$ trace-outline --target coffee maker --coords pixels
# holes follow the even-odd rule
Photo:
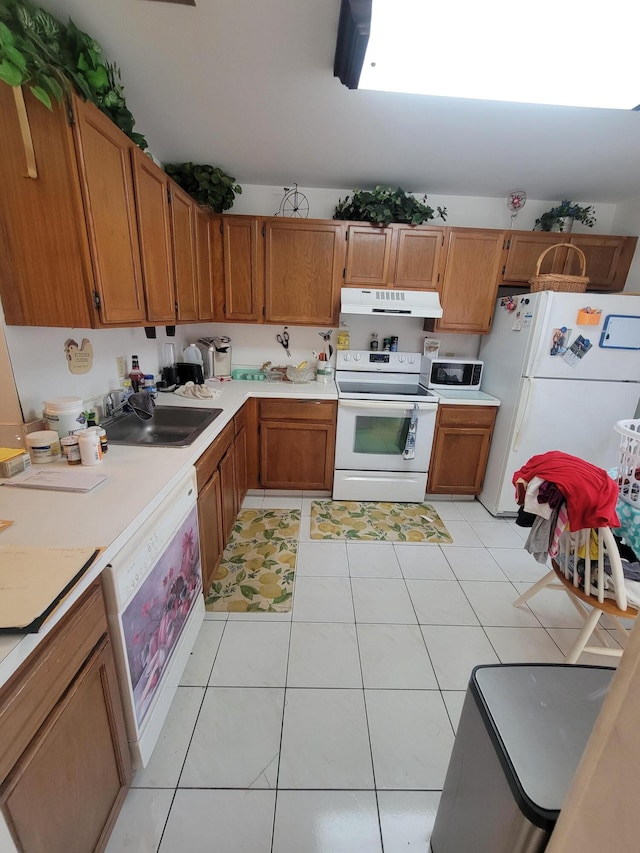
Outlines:
[[[196,343],[202,355],[203,361],[204,379],[222,378],[231,378],[232,364],[231,339],[227,336],[217,336],[209,338],[200,338]]]

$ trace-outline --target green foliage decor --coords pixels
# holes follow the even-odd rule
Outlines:
[[[348,196],[338,201],[333,219],[365,221],[387,225],[393,222],[417,225],[435,218],[436,213],[444,222],[447,214],[446,208],[439,207],[435,210],[426,204],[427,196],[423,196],[422,201],[417,200],[414,196],[408,195],[399,187],[395,190],[389,187],[376,186],[374,190],[354,190],[352,199]]]
[[[179,164],[165,164],[165,172],[199,203],[212,207],[215,212],[220,213],[232,207],[236,194],[242,194],[242,188],[235,183],[236,179],[227,174],[219,168],[208,165],[198,165],[190,162]]]
[[[142,149],[148,148],[144,136],[134,131],[134,118],[126,105],[119,67],[105,62],[100,44],[77,27],[70,18],[66,26],[46,11],[23,0],[0,0],[0,80],[13,87],[26,85],[35,97],[51,110],[53,100],[60,102],[72,85],[81,96],[97,105],[124,132]]]
[[[562,200],[560,204],[554,207],[550,210],[542,214],[535,222],[534,230],[547,231],[553,231],[556,223],[560,220],[568,217],[582,223],[588,227],[593,227],[596,222],[594,206],[581,206],[569,200]],[[558,230],[563,231],[562,223],[560,223]]]

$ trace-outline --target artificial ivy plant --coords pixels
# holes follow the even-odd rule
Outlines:
[[[580,206],[574,202],[569,200],[562,200],[561,203],[544,213],[535,221],[534,230],[547,231],[557,230],[564,231],[562,220],[566,218],[571,218],[589,227],[593,227],[596,223],[595,210],[592,205],[586,206]],[[559,223],[557,229],[555,223]]]
[[[178,164],[165,164],[165,172],[199,203],[205,205],[209,205],[215,212],[220,213],[232,207],[236,194],[242,194],[242,188],[235,183],[236,179],[227,174],[219,168],[208,165],[200,165],[189,162]]]
[[[105,62],[100,44],[77,27],[70,18],[65,26],[48,12],[23,0],[0,0],[0,80],[13,87],[26,85],[37,99],[51,110],[53,100],[60,102],[72,85],[81,96],[97,105],[124,132],[142,149],[148,148],[144,136],[133,131],[135,120],[126,105],[119,67]]]
[[[389,187],[377,186],[372,190],[354,190],[352,199],[348,196],[338,201],[333,219],[365,221],[387,225],[393,222],[417,225],[435,218],[436,212],[441,219],[446,220],[447,209],[438,206],[435,210],[425,203],[427,199],[426,194],[420,201],[400,188],[394,190]]]

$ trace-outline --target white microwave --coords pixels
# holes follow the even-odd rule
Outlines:
[[[431,358],[425,355],[422,360],[421,371],[421,382],[429,388],[445,390],[449,389],[470,390],[480,390],[483,370],[483,362],[479,360],[447,358]]]

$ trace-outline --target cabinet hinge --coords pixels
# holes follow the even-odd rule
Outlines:
[[[437,275],[436,282],[439,283],[440,281],[440,272],[438,272]]]
[[[346,268],[343,268],[342,278],[345,279],[346,279]]]
[[[262,236],[265,237],[266,235],[266,226],[264,223],[262,226]]]
[[[348,241],[349,237],[349,232],[347,228],[345,231],[345,241]]]
[[[167,199],[169,203],[170,205],[172,201],[172,196],[170,187],[168,185],[167,188]]]
[[[444,232],[441,237],[441,244],[444,248],[445,242],[445,237]]]
[[[66,111],[67,121],[70,127],[75,124],[75,116],[71,99],[68,96],[66,99]]]
[[[223,232],[223,226],[221,221],[219,228],[220,229],[220,233],[222,236]]]
[[[97,290],[94,290],[93,295],[94,305],[97,311],[101,309],[101,300]]]
[[[177,317],[178,315],[178,303],[176,300],[175,305],[175,311]]]
[[[262,308],[262,316],[265,317],[266,315],[266,308],[264,305]]]
[[[506,272],[506,263],[502,268],[502,275],[504,278],[504,276]]]

